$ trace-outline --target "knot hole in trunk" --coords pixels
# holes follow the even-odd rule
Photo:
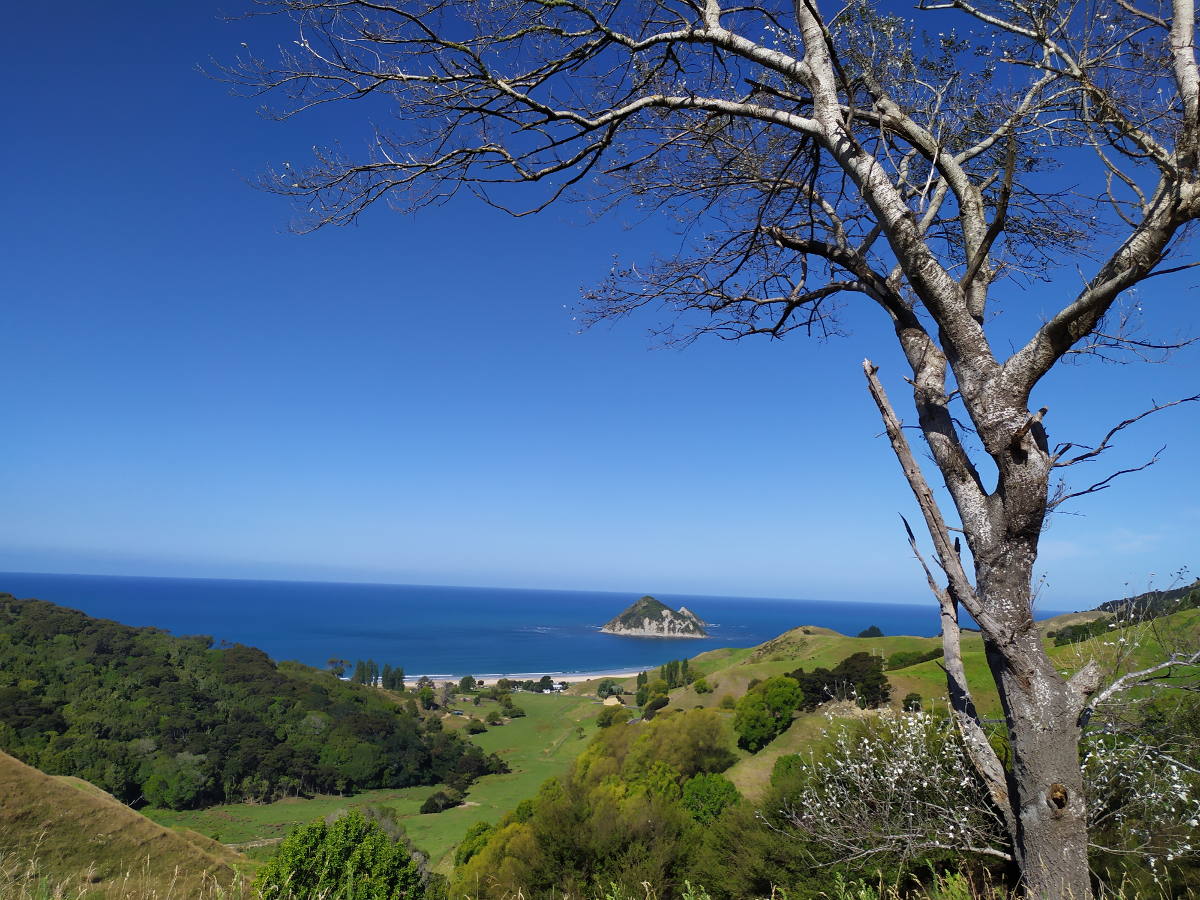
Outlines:
[[[1059,818],[1063,815],[1063,811],[1067,805],[1069,800],[1069,793],[1066,787],[1059,783],[1054,783],[1049,786],[1046,795],[1046,799],[1047,805],[1051,807],[1053,818]]]

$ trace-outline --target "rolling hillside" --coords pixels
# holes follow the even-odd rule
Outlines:
[[[30,884],[41,880],[70,897],[151,900],[241,896],[239,870],[246,866],[244,858],[222,845],[191,831],[169,829],[153,822],[88,783],[73,778],[48,776],[0,751],[0,896],[16,898],[31,890]]]
[[[268,804],[235,804],[185,812],[150,810],[161,825],[135,812],[99,788],[77,778],[47,775],[0,753],[0,897],[26,900],[43,895],[15,890],[32,882],[18,877],[36,859],[39,876],[68,896],[165,900],[171,898],[240,897],[237,872],[253,864],[226,846],[179,825],[189,825],[223,841],[273,844],[295,824],[353,805],[386,805],[398,813],[416,844],[426,850],[439,871],[449,872],[454,847],[470,824],[497,821],[523,799],[533,796],[544,779],[561,772],[592,738],[591,721],[600,709],[593,682],[572,687],[572,695],[516,695],[528,715],[468,737],[464,728],[471,717],[481,717],[497,705],[486,698],[478,705],[455,701],[463,716],[443,715],[445,733],[461,732],[471,744],[508,761],[511,773],[481,777],[469,790],[465,804],[434,815],[417,812],[432,786],[361,792],[350,797],[317,796]],[[803,625],[757,647],[713,650],[691,658],[689,668],[705,678],[712,691],[699,694],[692,685],[670,691],[669,709],[715,708],[732,721],[728,703],[743,696],[752,682],[797,669],[832,668],[852,654],[865,652],[887,659],[898,653],[921,654],[940,648],[940,639],[907,636],[849,637],[825,628]],[[1065,673],[1096,657],[1109,667],[1142,665],[1163,655],[1165,647],[1200,636],[1200,610],[1192,609],[1161,618],[1134,631],[1117,629],[1091,639],[1049,650]],[[797,715],[790,727],[755,755],[738,750],[739,760],[725,773],[747,798],[760,797],[778,757],[807,750],[838,717],[872,715],[844,702]],[[920,693],[927,708],[945,702],[945,677],[937,659],[887,670],[894,706],[908,693]],[[983,716],[997,719],[1000,711],[977,632],[963,634],[964,663]],[[1039,624],[1044,634],[1088,614],[1073,614]],[[636,679],[629,678],[624,686],[633,693]]]
[[[798,669],[831,668],[851,654],[864,651],[886,658],[901,652],[927,652],[941,647],[940,637],[887,636],[874,638],[849,637],[825,628],[803,625],[754,648],[714,650],[690,659],[689,669],[703,675],[712,692],[701,694],[692,686],[671,690],[669,708],[719,707],[727,696],[737,701],[753,682]],[[1108,669],[1139,667],[1166,656],[1166,646],[1196,641],[1200,635],[1200,610],[1185,611],[1067,646],[1055,647],[1049,638],[1045,641],[1051,655],[1065,672],[1073,671],[1094,657]],[[774,762],[781,756],[802,751],[813,743],[836,717],[861,714],[849,703],[798,714],[789,728],[755,755],[739,751],[741,758],[726,774],[746,797],[756,798],[768,784]],[[885,672],[892,688],[891,704],[898,707],[906,694],[919,693],[926,708],[946,704],[946,679],[938,658]],[[963,663],[981,716],[997,720],[1001,717],[1000,703],[986,663],[981,636],[976,632],[962,632]],[[1100,610],[1058,616],[1037,623],[1043,636],[1055,629],[1101,617]],[[575,686],[576,693],[594,692],[596,681]],[[635,678],[621,682],[631,693],[635,687]]]

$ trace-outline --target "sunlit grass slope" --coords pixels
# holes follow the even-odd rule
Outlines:
[[[63,890],[64,895],[103,898],[189,898],[215,895],[219,890],[228,891],[239,881],[238,870],[247,867],[243,856],[195,832],[172,830],[150,820],[84,781],[49,776],[0,752],[0,896],[20,897],[31,879]]]
[[[814,626],[802,626],[749,650],[718,650],[695,657],[688,666],[702,673],[713,692],[700,694],[691,686],[672,691],[669,708],[719,707],[724,697],[741,697],[753,681],[802,669],[831,668],[851,654],[864,651],[887,658],[896,653],[933,650],[941,647],[941,639],[904,636],[857,638]],[[1167,656],[1172,649],[1196,645],[1200,637],[1200,610],[1191,610],[1122,628],[1079,643],[1055,647],[1051,639],[1044,638],[1051,657],[1067,675],[1094,658],[1107,672],[1118,673],[1150,664]],[[745,796],[756,799],[768,784],[776,759],[811,748],[830,725],[831,716],[845,715],[852,707],[799,714],[788,729],[756,754],[741,753],[741,759],[726,773]],[[899,706],[908,693],[920,694],[925,708],[944,707],[947,701],[946,677],[938,659],[885,672],[892,687],[891,705]],[[976,631],[962,633],[963,664],[978,708],[984,718],[999,720],[1002,716],[999,700],[986,660],[981,637]],[[1068,614],[1038,623],[1043,636],[1066,625],[1095,619],[1101,612]],[[636,681],[628,679],[625,685],[631,690]],[[578,690],[595,689],[592,684]]]

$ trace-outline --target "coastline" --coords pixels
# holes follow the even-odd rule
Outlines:
[[[641,669],[632,669],[628,667],[584,672],[550,672],[488,673],[472,676],[488,685],[502,678],[516,681],[537,680],[547,674],[557,682],[565,682],[575,684],[603,678],[634,678],[642,671],[650,671],[658,666],[651,666]],[[405,673],[406,683],[415,681],[423,677],[427,677],[436,683],[451,681],[458,682],[464,675],[443,673],[439,674],[411,674]]]

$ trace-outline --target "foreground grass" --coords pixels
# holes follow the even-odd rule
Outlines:
[[[64,877],[50,873],[37,861],[0,852],[0,896],[6,900],[257,900],[257,895],[250,886],[250,876],[239,876],[232,882],[223,883],[214,879],[197,881],[181,873],[164,880],[155,872],[148,856],[140,870],[128,871],[107,884],[92,884],[89,873]]]

